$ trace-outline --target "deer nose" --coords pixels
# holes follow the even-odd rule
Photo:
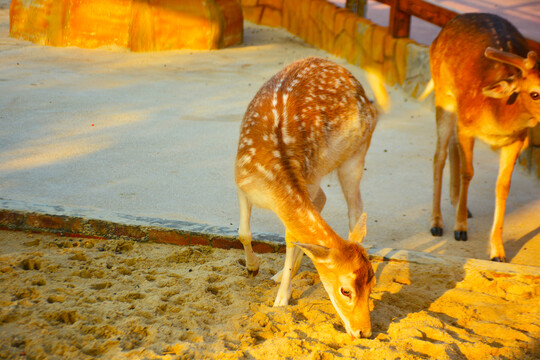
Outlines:
[[[372,336],[372,332],[371,329],[363,329],[365,330],[360,330],[359,329],[357,338],[370,338]]]
[[[368,330],[359,330],[356,332],[350,333],[351,339],[352,340],[363,338],[369,338],[372,336],[372,332],[371,329],[366,329]]]

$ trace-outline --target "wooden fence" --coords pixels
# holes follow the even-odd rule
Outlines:
[[[375,0],[391,7],[390,13],[389,28],[391,35],[397,38],[408,37],[410,33],[411,17],[414,16],[433,24],[442,27],[451,19],[457,15],[458,13],[422,0]],[[526,39],[530,49],[535,51],[540,55],[540,42],[530,39]],[[355,2],[354,0],[348,0],[348,2]],[[361,3],[364,0],[356,1]],[[357,7],[362,8],[359,4]]]

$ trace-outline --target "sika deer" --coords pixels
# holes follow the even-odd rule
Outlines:
[[[299,266],[303,251],[312,259],[324,286],[348,333],[355,338],[372,336],[369,309],[369,295],[375,276],[365,250],[360,244],[366,234],[366,218],[362,211],[362,202],[359,186],[364,166],[364,160],[377,119],[376,110],[367,98],[361,84],[345,68],[329,61],[317,58],[309,58],[291,64],[275,75],[261,88],[249,105],[242,123],[235,169],[240,211],[239,237],[245,248],[247,269],[250,274],[257,275],[259,262],[251,247],[250,217],[252,204],[272,210],[286,226],[286,256],[281,283],[274,306],[287,306],[291,293],[291,280]],[[320,186],[321,177],[336,169],[348,206],[350,235],[347,241],[338,236],[319,214],[327,198]]]
[[[443,226],[440,205],[442,174],[449,146],[451,174],[450,194],[452,205],[457,206],[454,238],[458,240],[467,240],[467,197],[469,184],[473,176],[472,154],[475,138],[480,138],[495,148],[500,148],[500,166],[495,192],[496,198],[494,219],[490,239],[490,256],[493,261],[506,261],[502,238],[504,214],[513,168],[518,155],[528,142],[528,128],[535,126],[540,118],[540,76],[536,53],[528,50],[526,40],[511,23],[496,15],[477,13],[459,15],[447,23],[430,47],[430,62],[436,102],[437,146],[433,162],[434,189],[433,194],[433,209],[431,217],[431,232],[433,236],[442,236]]]

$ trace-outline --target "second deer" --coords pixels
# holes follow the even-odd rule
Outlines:
[[[450,163],[450,196],[452,204],[456,207],[456,219],[454,229],[455,240],[467,240],[467,200],[469,184],[473,176],[473,148],[476,137],[496,148],[500,148],[500,163],[495,192],[495,212],[490,238],[490,256],[493,261],[506,261],[502,238],[504,215],[514,165],[519,154],[528,142],[528,129],[536,125],[540,118],[540,76],[536,53],[529,50],[525,39],[512,24],[497,15],[480,13],[458,15],[447,23],[430,47],[430,63],[436,103],[437,145],[433,163],[434,188],[433,193],[433,209],[431,217],[431,232],[433,236],[442,236],[443,224],[440,206],[442,175],[448,148]]]
[[[376,109],[367,98],[361,85],[348,70],[337,64],[318,58],[308,58],[289,65],[270,79],[259,91],[249,105],[241,125],[241,131],[235,167],[235,177],[238,188],[240,215],[239,237],[245,248],[247,269],[250,274],[257,275],[259,262],[251,247],[250,217],[252,204],[269,209],[276,213],[286,227],[286,257],[279,290],[273,306],[287,305],[291,295],[291,280],[298,268],[303,252],[312,259],[323,285],[350,335],[356,338],[371,336],[369,297],[374,280],[374,272],[365,250],[360,244],[366,234],[366,216],[362,212],[362,201],[359,187],[364,167],[364,161],[377,120]],[[348,241],[341,238],[325,221],[320,214],[327,198],[320,186],[322,177],[336,169],[348,206],[350,236]]]

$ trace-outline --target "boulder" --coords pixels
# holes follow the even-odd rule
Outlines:
[[[74,46],[86,48],[94,48],[102,46],[120,46],[135,51],[155,51],[181,49],[217,49],[242,43],[243,25],[242,9],[236,0],[61,0],[12,0],[10,8],[10,36],[27,40],[41,45],[62,46]]]

